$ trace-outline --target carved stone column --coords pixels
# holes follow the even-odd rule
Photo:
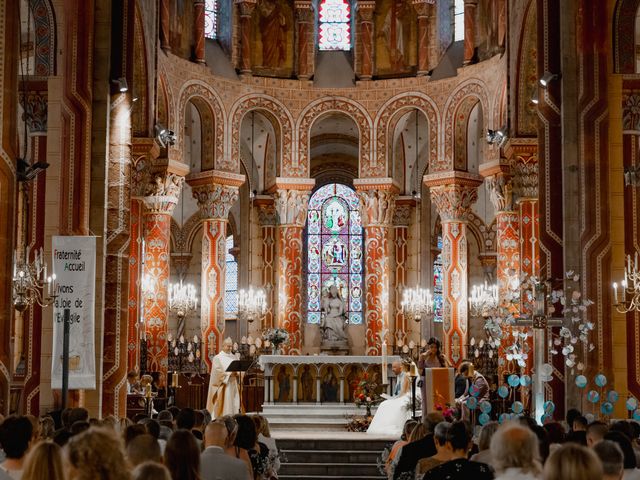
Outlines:
[[[374,181],[367,179],[353,181],[361,199],[362,219],[365,238],[365,285],[366,355],[381,355],[382,336],[388,330],[389,325],[391,290],[391,273],[389,241],[395,207],[395,202],[398,190],[391,179],[380,178]]]
[[[171,51],[170,38],[170,17],[169,8],[170,0],[160,0],[159,9],[160,7],[160,22],[159,26],[160,46],[163,50],[167,52]]]
[[[475,52],[476,42],[475,35],[476,37],[476,26],[477,8],[478,0],[464,0],[464,28],[465,32],[464,39],[464,66],[472,63]]]
[[[262,284],[267,297],[267,310],[263,318],[263,329],[273,328],[275,325],[275,318],[276,264],[276,230],[277,218],[274,200],[272,196],[259,196],[254,200],[254,204],[258,209],[258,216],[261,227],[262,235]]]
[[[313,73],[313,54],[314,50],[313,37],[313,27],[314,23],[313,8],[312,2],[307,0],[296,0],[294,4],[297,29],[297,75],[299,79],[308,79]]]
[[[357,53],[358,58],[356,63],[359,67],[358,73],[360,80],[370,80],[373,74],[374,28],[373,16],[375,8],[375,1],[365,0],[361,0],[356,3],[356,8],[358,25],[357,34],[359,38]]]
[[[240,44],[241,48],[240,65],[240,72],[246,74],[252,74],[251,53],[251,42],[252,38],[251,31],[251,21],[252,15],[257,3],[257,0],[236,0],[236,2],[239,6],[240,10]]]
[[[168,324],[168,285],[170,274],[170,249],[171,215],[178,201],[184,179],[185,167],[181,171],[175,172],[165,170],[154,174],[147,188],[143,200],[145,207],[144,219],[145,243],[143,277],[149,281],[149,291],[143,292],[144,306],[144,318],[145,330],[148,348],[147,355],[147,370],[152,372],[157,371],[163,373],[166,380],[168,357],[168,346],[167,342]]]
[[[25,413],[39,415],[39,403],[40,365],[42,334],[42,308],[35,303],[24,313],[15,312],[13,366],[15,367],[14,378],[23,377],[24,385]],[[22,87],[19,98],[27,122],[30,147],[29,163],[46,162],[47,136],[47,117],[48,113],[47,96],[47,82],[27,81]],[[44,248],[44,229],[46,172],[41,172],[33,181],[23,185],[18,194],[19,209],[24,209],[22,216],[24,221],[28,220],[26,227],[26,238],[22,238],[22,229],[18,229],[17,246],[29,245],[32,251]]]
[[[408,249],[409,227],[416,203],[413,197],[404,197],[396,200],[396,206],[393,219],[395,258],[395,286],[394,290],[395,302],[395,332],[389,332],[394,334],[399,331],[405,333],[409,330],[413,330],[412,326],[408,326],[404,315],[401,308],[401,304],[403,291],[407,286],[408,256]]]
[[[427,75],[429,70],[429,23],[431,14],[433,8],[428,0],[412,0],[413,6],[417,14],[418,20],[418,65],[417,76]]]
[[[194,0],[193,5],[194,13],[193,17],[194,25],[194,35],[193,60],[197,63],[205,63],[205,2],[202,0]]]
[[[278,217],[278,244],[277,248],[278,266],[278,296],[277,325],[288,331],[290,336],[289,343],[284,350],[286,354],[299,355],[302,351],[303,293],[302,289],[303,259],[303,231],[305,223],[310,192],[316,181],[312,179],[288,179],[280,178],[276,180],[275,206]]]
[[[225,325],[224,301],[226,264],[226,242],[229,211],[238,199],[239,187],[243,184],[245,179],[244,175],[233,174],[219,171],[209,171],[189,175],[187,181],[192,189],[193,196],[197,201],[203,221],[202,254],[201,287],[201,326],[205,361],[210,369],[213,358],[218,352],[222,343]]]
[[[466,351],[468,331],[468,259],[467,218],[473,204],[477,199],[477,187],[482,183],[482,179],[475,175],[462,172],[452,172],[445,174],[433,174],[424,176],[424,184],[430,188],[431,198],[441,218],[442,226],[443,296],[443,313],[444,353],[452,365],[456,365],[468,355]]]

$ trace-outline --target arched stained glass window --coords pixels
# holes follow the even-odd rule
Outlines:
[[[433,269],[433,276],[434,274],[433,284],[434,296],[433,294],[434,308],[434,322],[443,322],[443,274],[444,276],[442,260],[442,254],[439,252],[434,260]],[[438,235],[437,246],[440,251],[442,250],[442,237]]]
[[[465,36],[464,27],[464,0],[454,0],[454,41],[464,40],[464,34]]]
[[[339,184],[328,184],[318,189],[310,198],[308,212],[307,237],[308,266],[307,270],[308,296],[308,323],[319,324],[321,319],[322,299],[330,287],[336,285],[341,299],[345,301],[349,323],[362,324],[363,300],[362,296],[363,288],[363,239],[359,199],[355,192],[349,187]]]
[[[236,318],[238,311],[238,264],[234,256],[231,251],[234,247],[234,240],[232,234],[226,238],[226,261],[225,284],[225,295],[224,299],[225,317],[228,318]]]
[[[319,7],[318,28],[319,50],[345,50],[347,51],[351,49],[350,15],[351,11],[349,1],[347,0],[322,0]]]
[[[217,35],[217,0],[205,0],[205,38],[216,39]]]

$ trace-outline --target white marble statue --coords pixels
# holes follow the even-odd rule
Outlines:
[[[337,287],[333,284],[322,298],[322,309],[323,313],[321,322],[322,338],[323,343],[332,342],[347,342],[347,338],[345,328],[347,322],[346,313],[346,306],[345,301],[341,298]]]

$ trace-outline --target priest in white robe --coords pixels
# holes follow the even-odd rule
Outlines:
[[[240,399],[238,379],[238,373],[226,371],[231,362],[238,359],[237,354],[232,354],[233,342],[230,337],[223,341],[222,350],[213,359],[209,385],[207,408],[211,413],[213,419],[223,416],[237,414],[240,410]]]

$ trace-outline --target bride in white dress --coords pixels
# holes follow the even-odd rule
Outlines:
[[[411,418],[412,413],[411,406],[411,383],[407,368],[405,368],[401,362],[393,362],[392,369],[396,377],[396,382],[393,393],[393,396],[379,404],[377,411],[367,431],[368,434],[373,434],[400,437],[403,432],[403,428],[406,421]],[[416,393],[418,395],[419,389]]]

